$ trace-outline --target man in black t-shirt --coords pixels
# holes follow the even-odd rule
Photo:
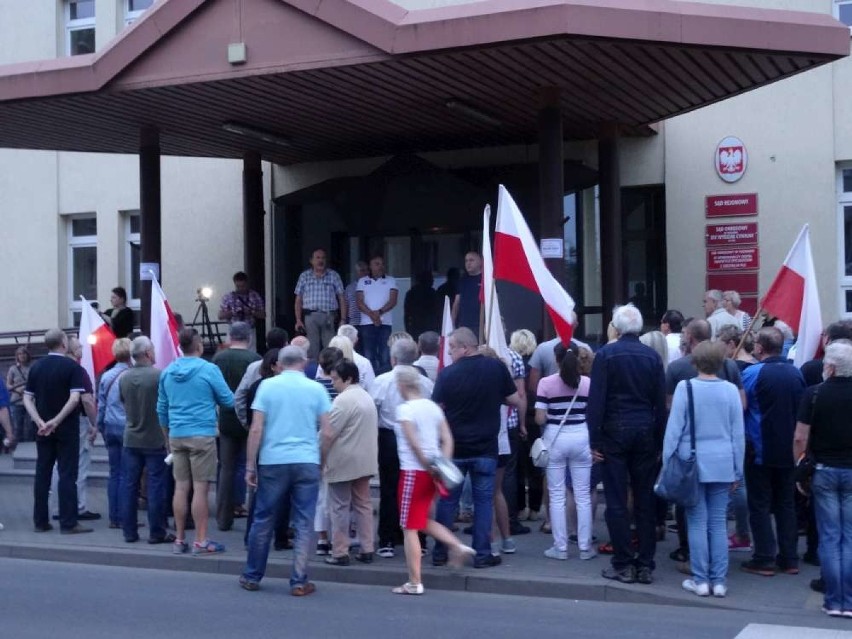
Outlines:
[[[470,251],[465,256],[465,267],[466,273],[459,279],[458,291],[453,301],[452,308],[452,316],[455,327],[468,327],[478,338],[480,322],[480,300],[485,292],[481,292],[482,280],[482,270],[483,264],[482,257],[476,251]]]
[[[852,339],[852,321],[847,320],[835,322],[827,326],[822,335],[822,345],[824,349],[833,342],[840,339]],[[823,358],[809,360],[801,366],[800,370],[808,387],[819,384],[823,382]]]
[[[60,529],[63,534],[75,534],[93,531],[78,524],[77,487],[79,440],[79,423],[78,410],[81,396],[85,391],[85,372],[83,368],[65,355],[68,347],[68,338],[61,329],[51,329],[45,335],[44,342],[49,351],[48,355],[34,364],[28,378],[23,402],[37,429],[37,456],[34,495],[34,528],[36,532],[47,532],[53,528],[49,522],[48,501],[53,464],[58,464],[59,478],[58,492]]]
[[[819,534],[819,550],[825,594],[823,610],[831,616],[839,616],[851,607],[847,593],[852,592],[852,575],[842,558],[852,556],[852,537],[847,532],[848,504],[852,498],[852,341],[841,339],[834,341],[826,347],[823,369],[824,383],[807,388],[800,403],[792,452],[797,460],[808,448],[816,467],[812,482],[812,498],[814,502]]]
[[[476,551],[474,567],[485,568],[498,565],[501,557],[492,555],[490,543],[500,424],[500,408],[503,403],[522,409],[522,402],[508,369],[502,361],[477,354],[478,340],[469,328],[458,328],[449,337],[449,348],[453,363],[439,373],[431,398],[443,408],[454,440],[454,461],[463,473],[470,474],[474,501],[473,546]],[[439,523],[451,528],[462,490],[461,484],[438,503],[436,517]],[[436,541],[433,554],[433,565],[444,565],[447,560],[447,546]]]

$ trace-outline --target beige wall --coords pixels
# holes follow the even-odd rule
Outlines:
[[[764,293],[805,221],[810,224],[823,313],[827,320],[837,316],[835,169],[833,143],[832,69],[825,67],[668,121],[666,143],[666,178],[669,305],[689,315],[700,313],[701,292],[705,286],[704,199],[706,195],[757,192],[759,200],[760,288]],[[745,176],[736,184],[726,184],[718,178],[712,165],[716,144],[729,134],[741,138],[748,149],[748,166]]]

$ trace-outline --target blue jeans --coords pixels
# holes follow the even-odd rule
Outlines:
[[[376,375],[386,372],[390,370],[390,358],[389,349],[387,342],[391,334],[392,327],[389,325],[376,326],[371,324],[361,326],[361,333],[363,341],[364,355],[371,363]]]
[[[852,611],[852,469],[846,469],[818,466],[813,478],[812,487],[819,538],[818,548],[825,587],[824,607],[830,610]]]
[[[255,510],[248,541],[248,554],[243,576],[247,581],[259,583],[265,574],[270,545],[274,531],[277,513],[283,500],[289,499],[291,504],[291,516],[296,532],[294,543],[294,562],[290,580],[290,587],[307,583],[307,563],[313,540],[313,525],[321,475],[319,464],[292,464],[258,465],[258,485],[255,497]]]
[[[693,578],[696,583],[719,584],[726,585],[728,566],[727,509],[730,489],[730,483],[699,483],[699,501],[695,506],[686,509],[686,515],[690,555],[690,561]]]
[[[147,514],[149,533],[149,539],[162,539],[166,537],[167,503],[168,496],[166,467],[165,463],[166,449],[152,449],[125,447],[123,451],[122,463],[123,469],[121,484],[121,515],[120,519],[125,539],[132,539],[138,537],[137,522],[137,503],[139,495],[139,487],[143,469],[147,470]]]
[[[473,547],[476,551],[475,562],[487,560],[491,553],[491,532],[497,459],[490,457],[477,457],[464,459],[453,459],[455,463],[464,475],[470,474],[473,494],[474,511],[473,524]],[[462,492],[462,485],[458,485],[446,498],[439,499],[436,511],[436,520],[449,529],[452,525]],[[436,541],[433,552],[433,561],[446,561],[448,551],[445,544]]]
[[[104,439],[108,455],[109,468],[108,491],[108,510],[110,523],[121,523],[120,490],[120,486],[122,474],[122,465],[123,433],[119,434],[108,431],[104,435]]]
[[[750,539],[749,514],[745,481],[741,480],[736,488],[730,496],[730,506],[733,511],[735,519],[735,528],[736,536],[741,539]]]

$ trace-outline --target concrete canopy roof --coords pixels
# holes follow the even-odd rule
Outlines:
[[[653,123],[753,89],[849,55],[849,29],[827,15],[658,0],[490,0],[410,12],[386,0],[160,0],[142,18],[97,54],[0,67],[0,147],[95,152],[137,153],[141,128],[157,128],[163,154],[238,158],[251,149],[280,164],[421,151],[536,142],[540,91],[546,87],[559,87],[565,138],[595,138],[602,123],[617,122],[625,135],[650,135]],[[246,63],[228,64],[228,43],[246,43]]]

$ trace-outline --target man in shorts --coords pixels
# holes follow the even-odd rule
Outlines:
[[[217,406],[234,407],[234,397],[218,367],[202,359],[203,345],[201,338],[194,329],[183,329],[178,336],[183,356],[173,362],[162,372],[159,383],[157,411],[161,426],[167,431],[170,450],[173,458],[173,471],[175,482],[173,505],[176,533],[173,549],[174,554],[185,553],[190,549],[184,537],[190,487],[193,491],[191,509],[196,528],[196,539],[191,550],[195,556],[225,552],[224,546],[207,538],[208,514],[208,484],[216,480],[218,462],[216,448],[217,424]]]

